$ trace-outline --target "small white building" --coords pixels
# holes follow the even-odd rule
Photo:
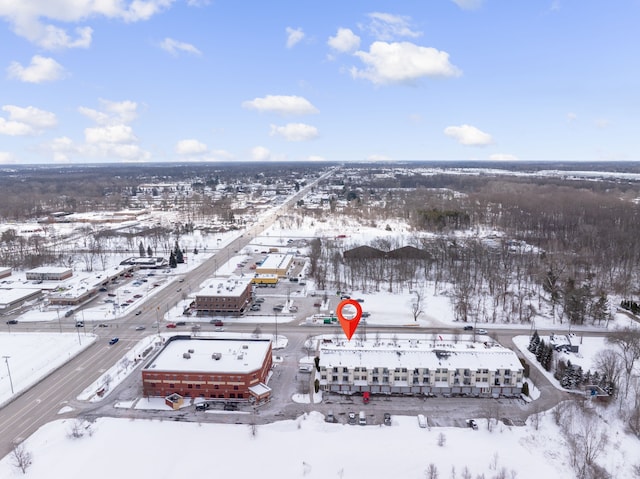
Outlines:
[[[449,396],[460,395],[480,397],[520,396],[524,378],[524,368],[514,351],[495,344],[473,342],[471,337],[455,340],[419,338],[415,335],[379,335],[375,340],[364,340],[323,339],[319,347],[320,385],[326,391],[348,394],[367,392],[373,393],[436,396]]]
[[[26,280],[45,281],[61,281],[72,277],[73,273],[70,268],[60,267],[45,266],[41,267],[35,268],[26,272]]]

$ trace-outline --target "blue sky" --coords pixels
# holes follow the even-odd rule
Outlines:
[[[247,161],[496,160],[640,160],[640,63],[636,47],[640,44],[640,0],[527,0],[303,1],[159,0],[0,0],[0,164],[183,161]]]

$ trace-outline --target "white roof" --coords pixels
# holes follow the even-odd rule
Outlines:
[[[204,282],[201,290],[196,293],[196,296],[238,297],[242,295],[247,287],[250,283],[252,279],[225,279],[211,278]]]
[[[34,289],[0,289],[0,304],[7,305],[19,300],[26,299],[35,294],[38,294],[41,290],[39,287]]]
[[[60,273],[71,272],[70,268],[63,267],[43,266],[41,267],[37,267],[26,272],[29,273]]]
[[[293,259],[293,255],[287,254],[269,254],[265,259],[261,265],[256,268],[260,270],[271,269],[276,269],[287,268]]]
[[[502,369],[521,370],[522,366],[516,354],[512,351],[499,345],[486,346],[482,343],[463,340],[456,343],[452,341],[437,341],[434,347],[434,341],[427,339],[397,339],[394,346],[394,340],[385,338],[377,343],[373,340],[362,342],[333,341],[323,343],[320,348],[320,365],[326,368],[339,367],[347,367],[351,369],[357,367],[380,367],[392,370],[396,368],[406,368],[410,370],[417,368],[425,368],[434,369],[441,368],[449,370],[460,369],[484,369],[495,370]]]
[[[268,353],[269,355],[271,341],[266,339],[176,339],[168,343],[160,353],[146,369],[151,371],[155,369],[161,371],[223,373],[247,373],[261,368]],[[190,358],[182,357],[187,352]]]

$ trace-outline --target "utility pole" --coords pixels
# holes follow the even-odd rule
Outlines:
[[[11,374],[8,359],[11,357],[9,356],[3,356],[3,357],[5,360],[8,372],[9,379],[10,383],[11,393],[13,396],[14,392],[14,388],[13,386]]]

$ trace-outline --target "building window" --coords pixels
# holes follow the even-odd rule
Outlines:
[[[321,378],[322,380],[326,380],[327,378],[327,376],[326,375],[322,375]]]
[[[342,381],[344,382],[348,382],[349,380],[349,376],[347,375],[343,375],[343,377]]]
[[[338,372],[338,368],[337,367],[333,367],[332,372]]]
[[[233,388],[234,390],[238,390],[239,389],[237,385],[234,385]]]
[[[187,387],[189,389],[193,389],[193,384],[188,384]]]
[[[506,377],[504,380],[504,385],[510,385],[510,377]]]
[[[419,384],[419,377],[414,376],[413,379],[413,384]]]
[[[372,377],[372,381],[375,385],[376,384],[379,382],[378,376],[374,376]]]
[[[383,383],[389,383],[389,378],[386,376],[384,376],[383,379]]]
[[[343,367],[343,368],[342,372],[344,373],[348,373],[348,369],[347,367]]]
[[[175,388],[175,384],[171,384],[170,382],[169,387],[169,388],[173,389]]]
[[[200,389],[201,387],[200,383],[199,385],[198,383],[196,386],[196,389]]]
[[[219,385],[215,384],[217,385],[214,385],[214,389],[219,389]]]
[[[333,375],[332,377],[332,381],[335,382],[339,381],[338,380],[338,376],[337,375]]]

